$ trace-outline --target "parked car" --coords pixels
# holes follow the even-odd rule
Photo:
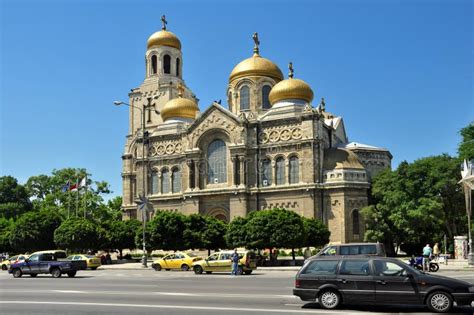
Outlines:
[[[192,263],[203,259],[193,254],[189,254],[181,252],[177,252],[172,254],[167,255],[157,260],[152,263],[152,268],[158,271],[165,269],[165,270],[178,269],[185,271],[189,270]]]
[[[197,261],[192,264],[192,268],[196,274],[201,274],[204,272],[208,273],[217,272],[232,272],[232,265],[231,256],[233,253],[233,251],[221,251],[211,255],[205,259]],[[252,273],[253,270],[257,269],[257,257],[253,251],[243,250],[238,252],[240,258],[237,271],[239,275],[244,273],[248,275]]]
[[[54,255],[50,253],[40,253],[36,254],[33,254],[28,258],[23,261],[11,264],[8,272],[14,276],[12,277],[19,278],[24,274],[28,274],[32,277],[36,277],[39,274],[43,274],[50,273],[55,278],[59,278],[62,274],[66,274],[70,277],[74,277],[79,269],[80,270],[86,269],[87,265],[85,261],[76,261],[66,260],[58,261]]]
[[[86,261],[87,267],[88,268],[92,269],[90,270],[95,270],[102,265],[101,263],[101,259],[97,257],[92,255],[76,254],[75,255],[71,255],[66,258],[67,260],[78,261]]]
[[[8,269],[12,262],[13,263],[20,261],[22,261],[27,258],[28,258],[28,255],[20,254],[22,255],[16,255],[2,261],[1,264],[1,269],[4,270],[8,270]]]
[[[327,245],[318,253],[314,256],[309,259],[321,256],[349,255],[371,255],[385,257],[386,255],[383,243],[349,243],[347,244]]]
[[[398,304],[419,305],[427,305],[432,312],[450,312],[454,301],[459,305],[470,305],[474,298],[474,285],[467,282],[451,278],[431,275],[419,271],[413,268],[397,259],[373,256],[326,256],[308,260],[296,275],[295,286],[293,293],[304,301],[318,301],[323,308],[333,309],[342,303],[349,304],[365,304],[394,305]]]

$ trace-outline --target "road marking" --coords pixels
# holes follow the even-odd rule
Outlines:
[[[77,302],[38,301],[23,301],[0,301],[0,304],[16,304],[49,305],[63,305],[86,306],[96,306],[119,307],[144,308],[173,309],[198,310],[203,310],[220,312],[227,311],[236,311],[243,312],[241,311],[268,313],[279,313],[290,314],[294,313],[301,314],[313,314],[317,311],[321,311],[321,309],[308,310],[272,309],[255,308],[227,307],[196,306],[169,305],[165,304],[130,304],[108,303]],[[331,313],[345,314],[349,315],[356,314],[360,314],[360,312],[352,312],[345,310],[341,311],[331,311]],[[386,313],[371,313],[373,315],[384,314]]]
[[[76,294],[77,293],[82,294],[86,293],[85,291],[81,291],[69,290],[51,290],[52,292],[63,293],[72,293]]]

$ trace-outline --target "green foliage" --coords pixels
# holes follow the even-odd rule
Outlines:
[[[237,217],[230,222],[227,231],[225,235],[225,239],[228,248],[244,247],[247,246],[247,229],[246,231],[248,219],[249,218]]]
[[[412,163],[402,162],[395,171],[385,170],[373,178],[370,205],[361,210],[368,226],[365,236],[365,240],[385,242],[388,252],[393,251],[393,243],[399,244],[409,254],[417,254],[425,244],[440,241],[445,233],[451,238],[456,234],[464,232],[465,218],[462,200],[461,187],[457,184],[460,176],[458,160],[447,155],[441,155],[419,159]]]
[[[22,215],[14,224],[10,234],[10,244],[16,252],[36,251],[37,250],[51,249],[56,247],[54,241],[54,231],[58,228],[61,223],[61,216],[53,209],[46,208],[40,211],[29,212]]]
[[[75,252],[84,252],[88,250],[96,250],[101,248],[100,244],[104,242],[105,232],[102,228],[91,221],[83,218],[77,218],[73,217],[65,221],[58,227],[54,233],[54,240],[59,248],[66,248]]]
[[[0,252],[12,252],[13,250],[10,243],[10,239],[11,231],[13,227],[14,223],[13,219],[10,219],[0,218]]]
[[[110,224],[106,227],[107,235],[107,247],[111,249],[120,249],[118,250],[127,249],[132,249],[136,247],[135,240],[136,231],[140,229],[141,225],[140,221],[133,219],[123,221],[119,220],[111,221]]]
[[[462,140],[458,147],[458,151],[459,157],[462,160],[466,159],[467,160],[474,159],[474,123],[472,122],[467,126],[465,127],[460,130],[460,134],[462,138]]]
[[[321,220],[313,218],[307,218],[303,217],[304,228],[304,232],[305,237],[304,239],[303,246],[308,247],[319,247],[323,246],[329,242],[330,232],[327,227]]]
[[[227,229],[227,224],[222,221],[210,216],[203,216],[199,214],[193,214],[185,218],[185,225],[186,227],[183,233],[183,236],[186,247],[194,249],[198,248],[213,249],[215,250],[226,247],[225,236]]]
[[[180,213],[172,211],[164,211],[159,210],[155,214],[153,219],[149,222],[150,236],[150,244],[153,249],[174,250],[183,250],[187,248],[183,233],[186,227],[185,224],[185,216]]]
[[[16,218],[30,210],[31,210],[32,206],[28,194],[27,189],[22,185],[18,184],[18,180],[11,176],[2,176],[0,179],[0,217],[9,218]]]

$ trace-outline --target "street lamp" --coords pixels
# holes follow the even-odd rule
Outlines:
[[[140,199],[146,202],[145,189],[146,182],[145,173],[145,136],[146,138],[145,129],[145,112],[144,108],[133,105],[120,101],[114,101],[113,103],[117,106],[124,105],[135,108],[140,110],[141,118],[142,145],[142,157],[143,161],[142,166],[142,195]],[[145,235],[147,215],[146,214],[147,209],[147,205],[145,204],[142,210],[142,227],[143,231],[142,238],[142,248],[143,252],[142,259],[142,265],[145,269],[147,266],[147,259],[146,246]],[[161,94],[153,98],[155,99],[160,98]],[[156,115],[161,113],[155,109]]]
[[[463,188],[465,195],[466,208],[468,220],[468,236],[469,248],[468,261],[468,265],[474,265],[474,254],[472,250],[472,243],[471,226],[472,204],[472,191],[474,188],[474,160],[469,161],[469,163],[464,159],[463,168],[461,172],[462,178],[460,182],[463,186]]]

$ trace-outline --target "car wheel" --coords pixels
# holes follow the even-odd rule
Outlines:
[[[162,268],[160,264],[155,264],[153,268],[156,270],[154,271],[161,271],[162,269]]]
[[[252,272],[252,270],[247,270],[244,272],[246,275],[250,275]]]
[[[202,274],[203,272],[203,268],[200,266],[194,266],[193,271],[194,269],[195,274]]]
[[[19,269],[14,269],[12,273],[13,273],[13,277],[16,278],[20,278],[22,275],[22,271]]]
[[[71,278],[75,277],[76,273],[76,271],[71,271],[73,272],[69,272],[67,273],[68,277],[72,277]]]
[[[183,264],[181,267],[181,270],[184,271],[188,271],[189,270],[189,266],[187,264]]]
[[[39,274],[35,274],[34,273],[30,274],[31,277],[35,277]]]
[[[430,272],[437,272],[439,269],[439,265],[435,263],[430,263],[429,266]]]
[[[8,269],[6,265],[2,265],[1,268],[3,270],[7,270]]]
[[[447,312],[451,309],[453,304],[453,300],[452,298],[448,293],[440,291],[437,291],[430,294],[427,299],[427,305],[430,310],[434,312]]]
[[[340,304],[341,300],[340,296],[337,292],[330,290],[326,290],[321,293],[318,298],[319,303],[323,308],[328,309],[333,309],[337,307]]]
[[[60,278],[61,276],[61,272],[59,268],[54,268],[51,270],[51,274],[53,278]]]
[[[236,270],[237,275],[242,275],[243,274],[243,270],[242,266],[238,266],[237,271]]]
[[[91,267],[91,270],[97,270],[98,267]]]

